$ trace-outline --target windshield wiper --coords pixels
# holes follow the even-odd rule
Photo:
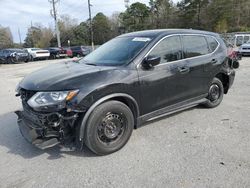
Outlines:
[[[94,63],[84,63],[87,65],[98,66]]]

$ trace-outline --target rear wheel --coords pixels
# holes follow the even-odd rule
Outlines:
[[[31,62],[35,60],[34,59],[32,55],[31,56],[30,54],[29,59]]]
[[[57,58],[55,54],[51,54],[51,59],[56,59]]]
[[[28,63],[29,62],[29,58],[28,58],[23,62]]]
[[[210,86],[208,94],[208,100],[204,105],[209,108],[213,108],[218,106],[222,102],[224,93],[224,88],[222,83],[218,78],[214,78]]]
[[[95,153],[99,155],[104,155],[112,153],[119,150],[126,144],[130,137],[132,133],[134,125],[134,119],[133,114],[128,106],[118,101],[109,101],[102,104],[95,109],[90,116],[88,120],[87,125],[85,138],[85,143],[88,147],[91,150]]]
[[[8,57],[6,62],[7,64],[11,64],[15,63],[14,59],[12,57]]]

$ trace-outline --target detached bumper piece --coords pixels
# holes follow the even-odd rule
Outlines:
[[[48,114],[34,114],[34,113],[30,111],[25,110],[23,111],[16,111],[15,113],[17,114],[18,118],[18,123],[20,131],[23,137],[30,143],[43,150],[49,148],[50,148],[59,144],[62,144],[72,139],[74,135],[72,134],[74,129],[73,130],[74,123],[78,116],[77,114],[74,115],[69,117],[65,117],[62,115],[58,113]]]

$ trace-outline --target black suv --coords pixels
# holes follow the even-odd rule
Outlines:
[[[90,49],[84,46],[73,46],[75,47],[71,47],[72,53],[73,53],[73,57],[83,57],[89,54],[91,51]]]
[[[28,50],[16,49],[2,49],[4,50],[0,50],[0,63],[6,64],[10,64],[20,62],[28,62],[29,60],[29,55],[27,51]]]
[[[234,64],[228,65],[227,49],[222,39],[215,33],[193,30],[174,30],[156,30],[131,33],[120,36],[106,43],[90,54],[77,62],[69,62],[52,65],[26,76],[17,87],[18,96],[22,97],[23,111],[17,111],[19,127],[23,136],[30,142],[42,149],[61,144],[73,143],[80,149],[85,143],[90,150],[99,155],[109,154],[118,150],[126,144],[130,137],[133,129],[148,121],[197,105],[202,104],[206,107],[211,108],[218,106],[233,83],[235,75]]]
[[[64,58],[68,56],[67,54],[67,50],[66,50],[62,48],[54,47],[49,47],[51,48],[46,48],[46,51],[47,49],[50,53],[50,59]]]

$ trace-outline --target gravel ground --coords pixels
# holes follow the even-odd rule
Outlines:
[[[43,151],[35,148],[24,140],[20,134],[16,122],[17,118],[13,111],[21,108],[19,99],[15,97],[15,86],[25,75],[39,68],[58,61],[47,61],[13,65],[0,65],[0,102],[1,106],[0,111],[0,187],[80,187],[158,187],[213,188],[217,187],[246,188],[250,187],[250,69],[250,58],[244,58],[241,62],[241,66],[238,70],[235,82],[228,95],[224,96],[224,102],[216,109],[205,109],[201,107],[197,107],[175,114],[154,122],[135,130],[128,144],[120,151],[104,157],[97,157],[86,149],[82,152],[60,151],[58,147]]]

